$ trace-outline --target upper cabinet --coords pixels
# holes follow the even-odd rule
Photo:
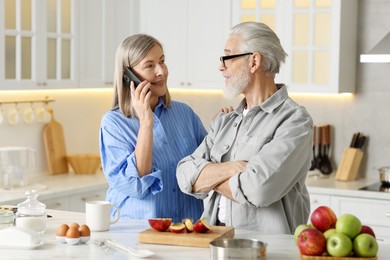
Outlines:
[[[288,87],[290,92],[321,93],[333,93],[354,92],[355,88],[357,13],[357,1],[351,0],[334,1],[330,0],[242,0],[233,2],[233,24],[245,21],[258,21],[263,22],[270,26],[278,35],[284,48],[288,55],[286,62],[282,67],[276,81],[285,83]]]
[[[227,37],[227,33],[231,26],[231,5],[230,1],[222,0],[215,0],[211,1],[205,0],[141,0],[140,5],[141,14],[140,17],[140,31],[151,35],[158,39],[163,45],[166,58],[166,63],[169,69],[168,86],[174,88],[220,89],[224,84],[222,74],[218,71],[219,63],[219,58],[223,53],[224,44]]]
[[[100,87],[111,86],[113,76],[115,51],[120,42],[129,35],[138,30],[138,9],[137,2],[124,0],[85,0],[81,1],[71,0],[0,0],[0,51],[0,90],[69,88],[80,87]]]
[[[1,51],[0,58],[0,89],[24,89],[47,88],[55,88],[67,86],[74,86],[77,82],[75,70],[77,70],[77,65],[76,60],[78,47],[76,26],[78,18],[74,15],[76,8],[74,1],[70,0],[50,0],[44,1],[22,0],[0,0],[1,11],[0,32],[1,41],[0,46]]]

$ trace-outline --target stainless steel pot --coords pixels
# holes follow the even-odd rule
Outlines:
[[[260,259],[265,258],[266,253],[266,249],[267,243],[254,239],[247,239],[225,238],[217,239],[210,242],[211,254],[211,259]]]
[[[388,166],[384,166],[386,167],[382,167],[378,169],[380,177],[380,179],[381,183],[386,185],[390,185],[390,167]]]

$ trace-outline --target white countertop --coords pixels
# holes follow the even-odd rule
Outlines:
[[[337,181],[335,178],[335,174],[333,174],[328,177],[312,177],[309,175],[306,180],[306,183],[309,193],[320,193],[329,195],[350,196],[363,198],[382,199],[386,200],[390,200],[390,192],[380,192],[360,190],[359,189],[376,183],[380,183],[380,179],[360,179],[353,181]]]
[[[205,248],[187,247],[164,245],[146,244],[138,244],[138,233],[149,227],[147,220],[140,220],[122,219],[117,223],[112,225],[109,231],[105,232],[92,232],[90,241],[86,244],[69,245],[65,243],[60,243],[56,241],[55,232],[59,225],[63,223],[71,224],[72,223],[85,224],[85,214],[65,211],[48,210],[48,213],[54,217],[48,219],[47,225],[48,227],[44,236],[45,244],[37,248],[30,250],[0,249],[0,253],[1,259],[130,259],[126,254],[118,251],[106,251],[92,243],[97,239],[112,239],[134,248],[139,248],[151,250],[155,255],[148,259],[210,259],[210,248]],[[266,257],[268,260],[277,259],[277,260],[300,259],[299,251],[294,242],[292,235],[267,235],[252,231],[235,230],[235,238],[254,238],[268,243]],[[386,259],[390,254],[390,244],[382,244],[379,242],[379,248],[378,259]]]
[[[18,204],[15,202],[21,202],[25,200],[25,191],[31,189],[35,189],[38,191],[40,200],[44,199],[48,199],[56,197],[62,197],[71,195],[78,193],[92,191],[98,189],[107,189],[108,185],[104,175],[101,171],[95,174],[79,174],[69,173],[54,175],[40,175],[29,179],[29,184],[24,187],[18,187],[11,190],[5,190],[0,186],[0,204]]]

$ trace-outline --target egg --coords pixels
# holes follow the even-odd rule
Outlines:
[[[66,236],[66,232],[68,231],[69,227],[67,224],[61,224],[58,228],[56,232],[56,235],[59,236]]]
[[[69,238],[78,238],[80,237],[80,233],[77,228],[73,227],[69,227],[68,231],[66,233],[66,237]]]
[[[68,226],[70,227],[75,227],[77,229],[81,226],[77,223],[73,223]]]
[[[56,238],[59,242],[63,243],[67,242],[65,240],[66,232],[68,231],[69,227],[67,224],[61,224],[58,228],[56,232]]]
[[[78,230],[79,230],[80,234],[80,242],[85,243],[89,241],[91,232],[88,226],[86,225],[81,225]]]
[[[72,226],[71,226],[66,233],[66,235],[65,239],[68,244],[74,245],[79,243],[80,239],[80,233],[76,227]]]
[[[80,236],[90,236],[91,232],[88,226],[86,225],[81,225],[78,230],[79,230],[80,234]]]

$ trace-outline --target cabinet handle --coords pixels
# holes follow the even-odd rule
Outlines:
[[[180,86],[184,86],[186,84],[184,82],[180,82]]]
[[[187,82],[187,86],[191,86],[193,84],[191,82]]]
[[[390,212],[388,212],[386,213],[385,214],[386,217],[390,217]]]
[[[93,200],[97,198],[99,198],[101,197],[97,194],[87,197],[83,198],[85,197],[83,197],[80,199],[84,202]]]
[[[48,206],[45,206],[50,209],[52,209],[61,208],[62,206],[62,204],[58,202],[55,203],[46,205]]]

